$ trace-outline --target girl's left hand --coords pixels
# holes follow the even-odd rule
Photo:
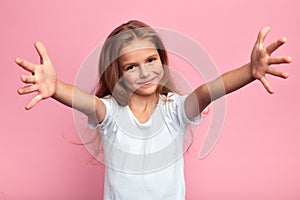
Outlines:
[[[276,64],[290,63],[292,59],[291,58],[290,56],[281,56],[271,57],[271,54],[286,42],[286,38],[281,38],[275,42],[266,47],[264,47],[264,41],[270,29],[268,26],[261,29],[258,35],[258,37],[251,54],[251,63],[252,74],[254,78],[260,80],[261,82],[269,93],[273,93],[274,92],[270,84],[264,75],[269,74],[275,76],[281,77],[282,78],[286,78],[288,77],[288,73],[272,67],[269,65]]]

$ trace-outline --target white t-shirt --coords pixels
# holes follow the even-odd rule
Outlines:
[[[142,124],[138,121],[128,106],[120,106],[113,97],[109,96],[101,99],[104,103],[106,107],[106,114],[103,122],[99,125],[103,146],[106,166],[105,171],[104,196],[104,200],[185,200],[185,194],[184,166],[183,155],[183,150],[184,134],[188,125],[200,122],[200,116],[193,121],[189,120],[185,114],[184,107],[184,102],[187,96],[182,96],[172,93],[167,100],[160,99],[158,104],[147,122]],[[89,126],[94,126],[90,122]]]

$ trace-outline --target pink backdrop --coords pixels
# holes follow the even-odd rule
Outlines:
[[[89,163],[90,156],[82,146],[73,145],[69,141],[78,141],[71,109],[62,106],[53,100],[44,101],[31,111],[25,111],[24,107],[30,96],[19,96],[15,90],[22,85],[18,78],[23,72],[14,63],[14,59],[19,56],[38,63],[39,59],[33,47],[33,43],[38,40],[44,42],[53,61],[56,66],[59,78],[67,82],[72,83],[81,64],[90,51],[99,43],[103,41],[109,32],[121,23],[133,19],[139,19],[153,26],[174,29],[193,38],[206,49],[222,73],[247,62],[258,31],[263,25],[270,25],[272,29],[266,43],[285,35],[288,39],[287,44],[280,49],[280,54],[293,56],[293,63],[287,66],[279,67],[288,71],[290,75],[289,80],[270,79],[275,90],[275,95],[268,95],[259,83],[254,83],[227,97],[226,110],[226,119],[221,138],[213,152],[202,161],[197,158],[203,136],[200,132],[195,143],[186,155],[187,199],[195,200],[244,199],[300,199],[300,130],[300,108],[297,104],[300,100],[299,90],[300,80],[299,55],[300,49],[299,0],[235,0],[187,1],[183,4],[172,1],[153,0],[148,2],[130,1],[44,1],[33,0],[23,1],[12,0],[0,2],[0,20],[1,30],[0,45],[1,79],[0,90],[2,94],[1,103],[0,158],[0,200],[70,199],[77,200],[87,199],[92,200],[101,199],[103,187],[103,167]],[[209,125],[204,120],[200,131]]]

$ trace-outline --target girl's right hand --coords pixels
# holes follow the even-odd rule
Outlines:
[[[30,93],[37,92],[37,93],[30,101],[26,106],[25,109],[29,110],[38,103],[41,99],[46,99],[54,95],[56,91],[56,84],[57,80],[56,73],[55,69],[47,53],[45,46],[41,42],[36,42],[35,47],[40,57],[40,64],[34,64],[28,61],[18,58],[17,57],[16,62],[19,66],[28,71],[31,72],[31,75],[21,75],[21,81],[28,85],[18,89],[18,93],[21,95]]]

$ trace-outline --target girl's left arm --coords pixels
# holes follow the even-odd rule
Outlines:
[[[286,42],[286,38],[281,38],[275,42],[271,43],[268,47],[264,47],[264,42],[265,38],[270,30],[270,27],[265,27],[260,30],[256,43],[253,48],[251,55],[251,61],[241,67],[225,73],[216,79],[212,81],[202,85],[195,89],[187,98],[185,102],[185,108],[186,114],[189,119],[194,119],[200,113],[213,101],[227,94],[239,89],[257,79],[262,83],[265,88],[269,93],[273,93],[273,90],[265,76],[267,74],[283,78],[288,78],[288,73],[282,71],[269,66],[275,64],[291,63],[291,57],[287,56],[281,56],[271,57],[271,54]]]

